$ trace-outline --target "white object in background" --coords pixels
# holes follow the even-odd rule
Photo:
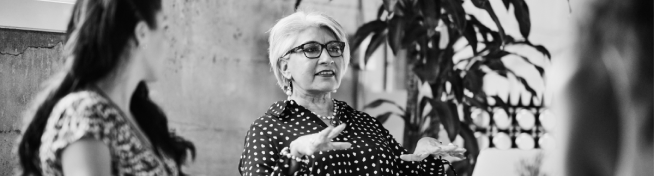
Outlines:
[[[532,129],[535,125],[536,120],[534,115],[532,112],[532,111],[525,109],[520,109],[516,115],[516,119],[518,123],[523,130],[528,130]]]
[[[490,116],[488,112],[482,109],[476,108],[474,108],[471,113],[471,116],[476,126],[483,128],[488,128],[489,126],[490,120]]]
[[[534,149],[535,145],[535,142],[532,136],[526,133],[520,133],[516,139],[516,145],[521,149],[526,150],[530,149]]]
[[[546,132],[551,132],[554,130],[555,124],[555,119],[554,114],[550,111],[552,110],[546,109],[548,110],[543,111],[539,116],[540,121]]]
[[[511,124],[511,120],[505,110],[501,108],[495,108],[493,111],[493,118],[497,127],[503,130],[508,128]]]
[[[493,143],[497,149],[510,149],[512,144],[511,139],[506,133],[497,133],[497,134],[493,139]]]
[[[75,0],[0,0],[0,28],[4,28],[39,31],[52,32],[65,32],[68,23],[70,18]]]

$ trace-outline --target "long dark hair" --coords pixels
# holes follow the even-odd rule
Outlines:
[[[157,28],[156,15],[161,9],[161,0],[78,0],[74,7],[73,12],[66,35],[66,44],[64,56],[67,61],[62,71],[47,83],[45,89],[38,95],[26,117],[29,123],[24,129],[17,148],[17,153],[20,167],[19,175],[25,176],[32,175],[41,176],[41,170],[38,152],[46,123],[55,104],[62,98],[72,92],[87,88],[94,83],[110,74],[118,66],[127,46],[139,45],[133,40],[135,27],[141,21],[145,21],[150,28]],[[140,82],[131,98],[130,110],[139,125],[153,145],[157,154],[173,158],[182,173],[180,165],[185,162],[189,151],[195,158],[195,148],[192,143],[170,132],[165,114],[149,97],[147,86],[144,82]]]

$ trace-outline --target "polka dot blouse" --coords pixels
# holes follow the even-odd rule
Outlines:
[[[443,175],[443,164],[440,160],[428,157],[422,161],[411,162],[400,160],[399,155],[408,153],[377,120],[366,113],[353,109],[344,102],[335,100],[337,111],[336,117],[347,126],[332,142],[350,142],[352,147],[345,150],[333,150],[317,153],[307,156],[309,163],[303,163],[290,175],[436,175]],[[289,175],[290,159],[281,154],[282,149],[289,146],[291,142],[303,135],[317,133],[326,128],[326,124],[309,110],[297,104],[291,99],[274,103],[269,109],[266,114],[256,120],[251,126],[245,138],[243,151],[239,165],[239,171],[241,175]]]

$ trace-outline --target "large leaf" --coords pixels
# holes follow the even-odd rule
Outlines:
[[[524,56],[514,53],[512,53],[512,54],[517,56],[521,58],[526,62],[531,65],[534,66],[534,67],[539,73],[542,78],[544,76],[544,72],[545,72],[544,68],[538,65],[537,65],[530,61],[530,59]]]
[[[387,23],[380,20],[376,20],[367,23],[357,29],[357,30],[352,41],[352,49],[353,47],[355,51],[363,41],[366,37],[367,38],[370,34],[379,33],[386,29],[387,25]]]
[[[387,32],[386,31],[382,31],[384,32],[377,33],[372,36],[370,43],[367,48],[365,52],[364,60],[364,64],[367,64],[368,61],[374,52],[383,44],[386,39],[387,36]]]
[[[504,5],[506,8],[508,10],[510,6],[510,1],[512,0],[502,0]]]
[[[527,79],[521,78],[523,77],[516,76],[516,80],[517,78],[519,82],[524,86],[527,91],[531,93],[532,97],[538,95],[534,89],[530,86],[526,80]]]
[[[387,112],[382,114],[381,114],[376,117],[377,120],[382,123],[382,124],[386,122],[393,113],[394,112]]]
[[[499,19],[495,13],[492,7],[489,3],[486,3],[485,7],[484,5],[484,8],[490,16],[495,23],[498,29],[499,33],[499,39],[501,42],[499,43],[503,43],[505,34],[504,30],[499,20]],[[496,40],[497,40],[497,38],[493,39]]]
[[[430,104],[430,102],[432,99],[428,97],[422,97],[419,103],[418,110],[418,114],[416,114],[420,117],[422,117],[427,104]]]
[[[439,60],[444,59],[451,59],[448,57],[442,57],[443,52],[439,51],[438,47],[434,47],[430,49],[427,46],[426,42],[421,42],[421,48],[423,48],[423,54],[426,56],[416,63],[413,69],[414,73],[424,82],[433,83],[438,79],[440,74],[441,68],[439,64]],[[435,37],[439,37],[436,34]]]
[[[379,21],[382,21],[382,18],[381,18],[384,11],[385,11],[384,6],[380,6],[378,10],[377,17]]]
[[[435,30],[438,25],[440,19],[441,13],[440,8],[441,10],[441,1],[439,0],[424,0],[419,2],[422,3],[422,7],[423,17],[424,23],[427,30],[427,34],[429,38],[430,37],[433,36],[436,32]]]
[[[303,0],[296,0],[296,2],[294,6],[294,10],[297,11],[297,10],[300,5],[302,1]]]
[[[388,23],[388,27],[389,31],[387,39],[390,47],[394,54],[397,55],[397,51],[401,48],[403,47],[402,44],[402,39],[404,38],[405,26],[405,21],[403,18],[399,17],[395,17],[391,19],[390,19]]]
[[[449,81],[451,86],[451,90],[454,94],[455,95],[455,99],[459,102],[462,102],[464,88],[465,88],[463,79],[460,74],[461,70],[454,70],[450,76],[448,80]]]
[[[488,0],[472,0],[473,5],[474,5],[479,8],[483,8],[488,2]]]
[[[383,5],[388,12],[393,12],[393,9],[394,11],[396,5],[398,2],[398,0],[383,0]]]
[[[434,99],[430,101],[433,110],[429,113],[431,118],[438,118],[444,127],[448,134],[449,141],[454,141],[456,137],[459,133],[460,128],[458,114],[456,104],[449,102],[443,102],[439,100]]]
[[[477,41],[478,43],[477,37],[477,33],[474,28],[474,25],[468,25],[467,24],[466,29],[463,34],[466,39],[472,48],[474,56],[475,55],[477,55]]]
[[[544,46],[540,45],[531,45],[535,48],[540,52],[547,56],[548,59],[551,59],[551,55],[550,53]]]
[[[482,64],[479,62],[475,62],[467,72],[463,79],[464,81],[464,86],[469,90],[474,93],[476,93],[482,90],[483,84],[483,79],[484,73],[478,67]]]
[[[511,0],[514,5],[514,13],[519,25],[520,31],[522,35],[527,40],[530,33],[531,24],[529,8],[524,0]]]
[[[385,103],[393,105],[403,112],[405,111],[404,108],[403,108],[394,102],[389,100],[383,99],[378,99],[374,101],[365,106],[364,105],[364,109],[380,107],[379,106]]]
[[[453,19],[455,26],[454,26],[460,33],[464,33],[464,32],[466,25],[466,14],[463,8],[462,3],[464,1],[456,0],[444,0],[442,1],[443,5],[443,8],[450,14]]]
[[[551,55],[547,48],[541,45],[535,45],[530,42],[531,41],[526,40],[524,41],[517,41],[509,43],[511,44],[523,44],[528,45],[534,48],[538,51],[542,53],[544,55],[549,59],[551,59]]]
[[[461,136],[464,141],[464,147],[467,150],[465,154],[466,155],[466,159],[462,161],[456,162],[452,164],[456,170],[458,175],[472,175],[480,152],[479,144],[475,136],[474,137],[474,132],[470,129],[468,125],[464,123],[460,123],[461,127],[459,135]],[[449,169],[448,171],[448,175],[454,175]]]
[[[404,36],[406,36],[402,38],[402,46],[409,46],[413,44],[419,40],[417,39],[426,38],[427,32],[426,33],[427,29],[424,26],[419,18],[413,18],[406,29]]]

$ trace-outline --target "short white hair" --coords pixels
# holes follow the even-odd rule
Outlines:
[[[345,45],[342,57],[344,58],[344,64],[340,71],[340,80],[346,72],[350,61],[350,48],[347,39],[347,34],[340,24],[332,18],[321,13],[298,11],[279,20],[270,30],[269,43],[269,47],[268,51],[271,68],[277,80],[278,85],[283,89],[286,84],[286,80],[281,73],[279,65],[280,60],[293,46],[295,40],[297,40],[297,34],[306,29],[313,27],[323,27],[330,30],[338,40],[345,43]]]

